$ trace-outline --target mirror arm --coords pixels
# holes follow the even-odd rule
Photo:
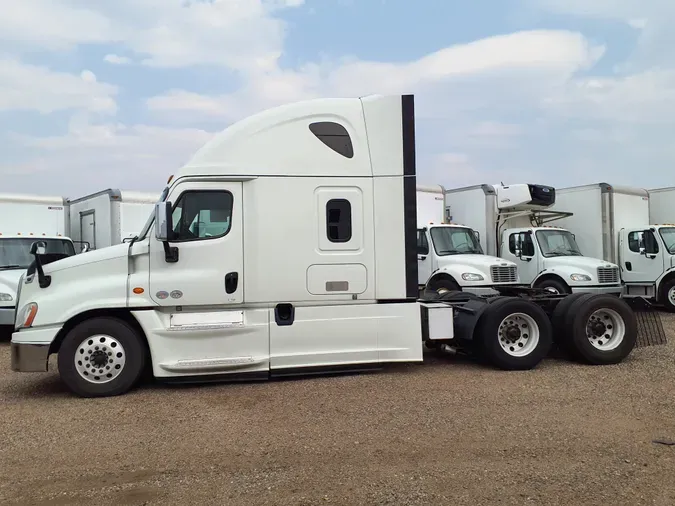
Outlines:
[[[179,258],[179,252],[178,248],[174,246],[170,246],[168,241],[162,241],[163,246],[165,254],[165,261],[168,263],[174,263],[178,262]]]

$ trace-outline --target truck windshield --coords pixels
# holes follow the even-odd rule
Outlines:
[[[437,255],[441,256],[463,254],[483,254],[481,246],[472,229],[459,227],[433,227],[430,231],[432,242]]]
[[[536,235],[537,241],[544,257],[569,256],[583,256],[572,233],[566,230],[537,230]]]
[[[46,243],[46,254],[66,254],[70,256],[76,255],[72,241],[61,239],[48,239],[31,237],[21,238],[14,238],[0,238],[0,270],[5,269],[27,269],[34,258],[30,253],[31,244],[37,240]]]
[[[675,254],[675,227],[665,227],[660,229],[660,234],[664,242],[666,248],[670,254]]]

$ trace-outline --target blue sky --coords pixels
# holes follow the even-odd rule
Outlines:
[[[355,96],[373,93],[415,93],[417,102],[418,171],[420,183],[439,183],[451,188],[470,184],[536,182],[560,187],[601,181],[649,188],[675,185],[675,172],[671,168],[675,155],[675,57],[672,52],[675,2],[664,0],[444,0],[115,0],[22,0],[4,8],[0,26],[0,168],[3,192],[56,194],[75,197],[109,187],[160,192],[168,176],[217,131],[246,115],[277,104],[320,96]]]

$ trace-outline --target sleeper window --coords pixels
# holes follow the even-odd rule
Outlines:
[[[233,197],[231,193],[226,191],[189,191],[182,194],[174,206],[172,218],[173,224],[173,241],[182,241],[222,237],[230,231],[233,206]]]
[[[326,206],[327,236],[330,241],[334,243],[344,243],[349,241],[352,236],[352,226],[351,205],[349,201],[345,199],[332,199],[327,202]]]

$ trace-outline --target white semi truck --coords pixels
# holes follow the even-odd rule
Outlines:
[[[645,189],[614,185],[603,183],[594,184],[558,189],[556,206],[573,211],[572,215],[561,220],[564,225],[575,233],[579,246],[584,253],[616,263],[620,266],[624,297],[637,297],[660,304],[670,311],[675,311],[675,225],[662,224],[672,220],[658,220],[667,216],[667,205],[658,197],[656,207]]]
[[[653,189],[648,190],[649,200],[649,222],[653,224],[675,224],[675,187],[667,187],[663,188]]]
[[[152,218],[131,241],[42,265],[43,244],[33,244],[34,264],[21,281],[12,344],[12,370],[30,372],[48,370],[48,355],[57,353],[60,378],[71,391],[87,397],[123,394],[135,385],[148,365],[155,377],[167,381],[236,380],[378,367],[391,362],[422,362],[423,343],[443,351],[473,350],[503,369],[531,369],[547,354],[554,336],[578,358],[592,364],[618,363],[632,351],[637,335],[636,316],[623,299],[601,295],[558,296],[520,287],[518,295],[487,298],[461,292],[447,292],[430,300],[419,300],[416,246],[417,225],[414,104],[412,95],[309,100],[264,111],[232,125],[202,147],[164,188]]]
[[[520,285],[516,263],[485,254],[481,246],[478,233],[469,227],[448,222],[446,215],[445,189],[441,185],[431,186],[417,185],[417,219],[418,223],[417,236],[418,272],[420,289],[458,291],[463,291],[484,295],[496,294],[495,287]]]
[[[121,243],[126,238],[134,237],[147,221],[152,213],[159,194],[115,189],[107,189],[96,193],[68,201],[70,217],[70,235],[74,240],[88,242],[90,250],[97,249]]]
[[[52,255],[75,255],[75,250],[72,240],[66,236],[67,220],[67,205],[64,197],[18,194],[0,194],[0,333],[13,330],[18,283],[21,276],[33,260],[30,250],[32,243],[37,239],[42,240],[46,247],[46,253]]]
[[[571,212],[555,210],[556,191],[553,187],[533,184],[493,185],[485,184],[448,190],[446,196],[449,218],[469,225],[481,234],[481,244],[487,253],[515,262],[517,266],[520,280],[535,288],[543,288],[560,294],[579,293],[598,293],[620,295],[622,291],[618,265],[579,248],[574,235],[567,229],[546,225],[570,216]]]

